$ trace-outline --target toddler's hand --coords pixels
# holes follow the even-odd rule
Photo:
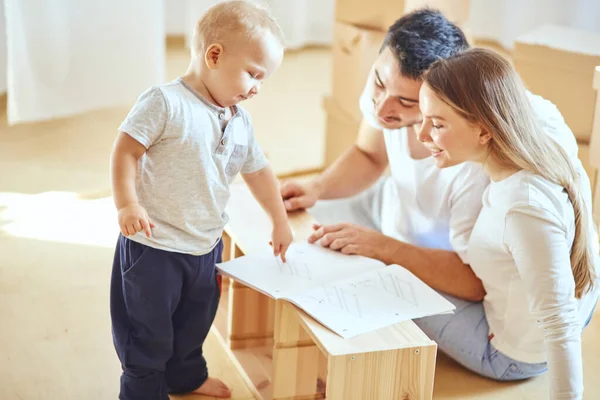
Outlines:
[[[285,222],[274,225],[272,235],[272,240],[270,243],[273,248],[275,257],[280,255],[283,262],[286,262],[285,255],[287,250],[289,246],[293,240],[293,235],[289,225],[286,220]]]
[[[151,229],[156,226],[151,222],[145,209],[137,203],[134,203],[126,206],[118,210],[118,220],[121,232],[125,236],[135,235],[138,232],[145,231],[147,237],[151,237]]]

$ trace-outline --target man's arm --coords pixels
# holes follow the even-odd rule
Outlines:
[[[329,199],[349,197],[359,193],[373,184],[383,173],[388,164],[386,149],[382,130],[371,127],[364,119],[360,127],[356,143],[335,162],[320,176],[307,183],[302,183],[291,181],[283,183],[281,190],[281,195],[285,201],[285,206],[288,211],[313,207],[318,199]]]
[[[319,189],[319,199],[329,199],[349,197],[359,193],[371,186],[383,173],[388,164],[386,148],[382,131],[371,126],[363,119],[360,126],[358,135],[355,145],[347,151],[339,158],[322,174],[314,182]]]
[[[463,263],[457,253],[445,250],[424,248],[402,242],[386,237],[389,242],[382,253],[380,260],[388,265],[395,264],[404,267],[428,285],[434,289],[468,301],[482,301],[485,295],[485,290],[481,281],[475,274],[469,265]]]

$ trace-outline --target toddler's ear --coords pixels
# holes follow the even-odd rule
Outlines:
[[[217,69],[220,58],[223,53],[223,48],[221,44],[211,44],[207,49],[205,53],[205,63],[209,69]]]

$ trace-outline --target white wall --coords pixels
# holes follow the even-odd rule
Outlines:
[[[7,86],[7,53],[5,29],[4,3],[4,1],[0,1],[0,93],[6,92]]]
[[[163,0],[164,4],[166,28],[166,34],[173,36],[186,34],[188,27],[187,28],[188,18],[187,14],[188,6],[188,0]]]
[[[250,0],[256,3],[263,4],[269,7],[273,15],[278,21],[286,37],[286,45],[288,49],[300,48],[306,45],[324,45],[331,44],[333,39],[334,7],[334,0]],[[189,8],[184,12],[185,22],[186,42],[190,42],[194,22],[211,6],[223,0],[188,0]]]

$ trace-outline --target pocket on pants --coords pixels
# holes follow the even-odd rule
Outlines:
[[[124,255],[125,261],[121,263],[122,276],[131,275],[135,272],[136,268],[140,266],[142,262],[148,255],[151,252],[152,248],[136,242],[127,238],[123,238],[124,242],[124,254],[122,254],[122,258]]]
[[[514,381],[526,379],[539,375],[547,371],[547,367],[546,363],[528,363],[514,362],[514,361],[509,363],[508,367],[500,377],[499,380],[506,381]]]
[[[500,378],[500,380],[516,380],[523,379],[523,373],[516,364],[512,363],[509,366]]]

